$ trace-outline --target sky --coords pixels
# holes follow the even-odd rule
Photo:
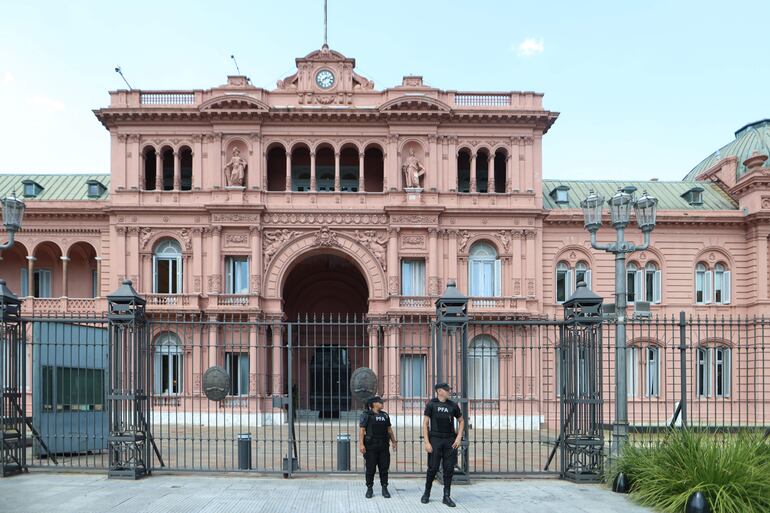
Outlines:
[[[743,125],[770,116],[770,0],[637,1],[459,0],[328,0],[329,47],[356,59],[358,73],[374,80],[377,89],[399,85],[404,74],[421,74],[428,85],[442,89],[477,91],[532,90],[545,93],[544,107],[561,115],[543,139],[543,176],[554,179],[579,179],[680,180],[699,161],[733,139],[733,133]],[[126,87],[114,68],[119,65],[132,87],[143,89],[188,89],[218,86],[235,70],[230,54],[255,85],[272,89],[276,81],[294,72],[294,58],[318,49],[323,42],[323,0],[196,2],[158,1],[0,1],[0,172],[109,173],[109,136],[91,111],[109,104],[108,91]]]

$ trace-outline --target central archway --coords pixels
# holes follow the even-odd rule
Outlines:
[[[297,399],[298,410],[313,418],[336,417],[355,409],[349,389],[350,376],[355,369],[368,361],[368,334],[365,317],[368,307],[369,292],[366,280],[357,264],[351,258],[332,250],[317,250],[303,255],[290,267],[282,288],[283,309],[285,317],[291,324],[292,395]]]

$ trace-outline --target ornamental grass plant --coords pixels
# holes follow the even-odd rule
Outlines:
[[[629,480],[632,499],[640,504],[664,513],[683,513],[689,497],[696,492],[701,491],[708,500],[712,513],[751,513],[770,512],[770,440],[764,439],[762,432],[744,432],[737,434],[711,433],[677,429],[668,431],[661,441],[652,447],[628,445],[607,476],[611,484],[619,472],[623,472]]]

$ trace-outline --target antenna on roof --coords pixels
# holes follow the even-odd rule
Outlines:
[[[328,47],[327,28],[327,0],[324,0],[324,47]]]
[[[123,74],[120,66],[114,68],[115,72],[119,74],[130,90],[132,90],[133,89]]]
[[[241,73],[236,59],[234,55],[232,53],[230,57],[232,59],[236,68],[238,75],[241,75]]]

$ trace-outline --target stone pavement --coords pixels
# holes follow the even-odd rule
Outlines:
[[[374,498],[366,500],[362,480],[345,477],[284,479],[244,476],[240,474],[218,475],[158,475],[138,481],[108,480],[104,475],[33,472],[29,474],[0,480],[0,512],[17,513],[259,513],[348,513],[386,512],[397,513],[451,511],[440,502],[441,486],[437,481],[430,504],[424,505],[419,502],[423,480],[410,478],[393,478],[389,487],[394,498],[383,500],[376,485]],[[632,513],[652,511],[635,505],[625,496],[613,493],[599,485],[578,485],[554,479],[502,480],[477,480],[472,485],[453,487],[453,496],[458,505],[453,511],[479,512],[566,513],[576,512],[609,513],[613,512]]]

